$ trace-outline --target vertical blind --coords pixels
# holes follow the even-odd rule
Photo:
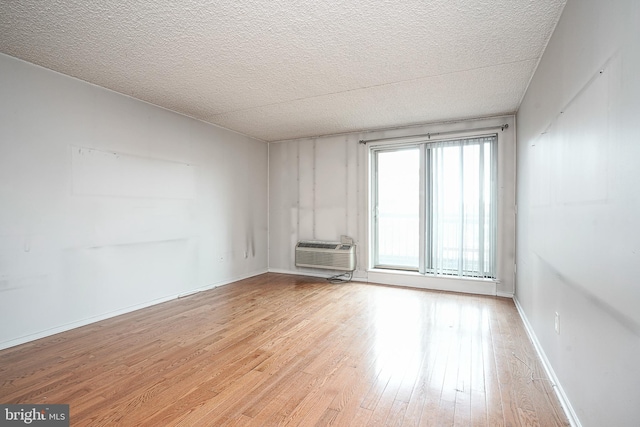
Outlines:
[[[409,147],[373,148],[374,160],[374,209],[373,213],[374,235],[374,263],[376,267],[416,270],[422,273],[471,277],[495,278],[497,218],[496,151],[497,135],[422,143]]]

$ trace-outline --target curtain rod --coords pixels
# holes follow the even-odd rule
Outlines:
[[[370,142],[387,141],[402,139],[418,138],[422,137],[426,137],[429,139],[433,136],[451,134],[464,132],[471,131],[483,131],[487,130],[500,129],[503,131],[510,126],[507,124],[503,124],[501,125],[493,126],[471,129],[467,129],[451,131],[437,132],[421,134],[404,136],[391,137],[385,138],[371,139],[367,139],[359,140],[359,144],[366,144]]]

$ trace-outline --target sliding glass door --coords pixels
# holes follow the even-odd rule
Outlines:
[[[495,278],[497,214],[496,207],[496,135],[425,143],[402,148],[373,148],[373,183],[374,265],[379,268],[410,269],[431,274],[489,278]]]

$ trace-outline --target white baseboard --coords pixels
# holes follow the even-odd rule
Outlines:
[[[393,286],[410,287],[423,289],[449,291],[485,295],[496,295],[496,281],[486,280],[443,278],[423,275],[409,272],[380,271],[358,271],[354,272],[353,281],[388,285]],[[293,275],[299,275],[322,278],[327,278],[339,273],[333,271],[322,273],[317,271],[276,269],[271,267],[268,272]],[[512,294],[507,294],[510,299]]]
[[[322,272],[315,270],[308,271],[306,270],[289,270],[285,269],[269,268],[269,273],[274,273],[292,275],[296,275],[313,277],[322,278],[329,278],[338,274],[343,273],[339,271],[327,270],[326,272]],[[353,274],[352,281],[359,282],[368,282],[366,275],[366,272],[356,270]]]
[[[178,298],[178,294],[165,297],[140,304],[135,305],[114,311],[76,321],[28,335],[6,341],[0,343],[0,350],[2,350],[50,336],[84,326],[114,317],[131,312],[135,311]]]
[[[459,278],[454,278],[423,275],[418,273],[375,270],[370,270],[368,273],[368,282],[397,286],[402,286],[433,290],[447,291],[485,295],[496,295],[496,282],[491,280],[482,280]]]
[[[514,297],[514,293],[512,292],[507,292],[497,291],[496,294],[496,296],[501,297],[513,299]]]
[[[535,334],[533,329],[526,316],[517,298],[513,298],[516,307],[525,327],[525,329],[530,338],[548,376],[553,382],[555,386],[553,387],[562,407],[572,427],[580,427],[582,426],[554,371],[542,347]]]
[[[285,274],[290,275],[294,275],[307,276],[321,278],[328,278],[336,274],[332,273],[322,273],[303,271],[296,271],[292,270],[280,269],[269,268],[267,272],[274,273]]]
[[[114,317],[149,307],[175,299],[184,297],[228,284],[251,277],[266,273],[266,269],[217,282],[185,293],[175,294],[110,312],[76,321],[28,335],[6,341],[0,343],[0,350],[2,350],[50,336],[94,323]]]
[[[257,276],[258,275],[267,273],[269,269],[263,269],[256,271],[238,276],[211,284],[205,286],[185,293],[180,294],[175,298],[181,298],[201,292],[209,290],[225,285],[238,281]]]

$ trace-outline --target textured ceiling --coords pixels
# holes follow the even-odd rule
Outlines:
[[[23,0],[0,2],[0,51],[36,64],[163,107],[267,141],[494,115],[515,112],[564,6],[566,0],[404,0],[298,1],[220,0],[130,0],[124,3],[111,0]]]

